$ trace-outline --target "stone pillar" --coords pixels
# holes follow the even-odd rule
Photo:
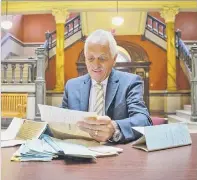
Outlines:
[[[197,122],[197,46],[191,48],[192,60],[192,69],[191,86],[191,121],[193,121]]]
[[[45,104],[46,92],[45,75],[45,49],[43,48],[37,48],[35,52],[37,56],[37,73],[35,83],[36,88],[35,111],[35,120],[39,121],[41,118],[40,112],[38,106],[38,104]]]
[[[69,14],[67,10],[68,9],[53,9],[52,12],[53,16],[55,16],[56,26],[56,82],[55,91],[58,92],[63,92],[64,88],[64,52],[64,25],[67,18]]]
[[[175,17],[178,12],[178,8],[174,7],[164,7],[160,14],[165,20],[166,25],[167,43],[167,91],[175,91],[177,90],[176,79],[176,54],[175,37],[175,32],[174,27],[175,21]]]

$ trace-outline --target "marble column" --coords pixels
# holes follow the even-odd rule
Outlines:
[[[64,31],[64,26],[67,18],[69,14],[69,12],[64,8],[60,9],[54,9],[53,8],[52,13],[55,18],[56,24],[56,85],[54,91],[59,92],[63,92],[64,88],[64,68]]]

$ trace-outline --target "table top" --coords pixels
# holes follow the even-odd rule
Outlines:
[[[100,179],[105,180],[105,179],[120,180],[139,180],[137,179],[144,180],[197,180],[197,134],[191,134],[192,140],[192,146],[187,146],[158,151],[148,153],[141,150],[135,149],[131,147],[131,144],[121,145],[117,146],[123,148],[123,153],[117,156],[113,157],[98,158],[96,163],[71,164],[67,164],[62,160],[54,160],[50,162],[11,162],[10,159],[12,155],[17,149],[16,147],[8,148],[1,148],[2,154],[1,158],[2,162],[2,180],[79,180],[96,180]]]

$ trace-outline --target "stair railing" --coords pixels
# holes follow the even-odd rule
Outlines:
[[[178,30],[176,32],[176,47],[178,51],[178,59],[183,61],[187,70],[187,72],[189,76],[189,80],[191,80],[192,66],[192,58],[191,54],[189,50],[181,38],[181,32],[182,31]]]
[[[146,23],[146,29],[150,31],[161,38],[165,40],[166,40],[166,25],[164,23],[153,17],[148,14],[147,16]]]
[[[64,38],[66,39],[72,36],[78,32],[81,31],[81,22],[80,15],[77,16],[70,20],[65,23],[64,30],[65,28]],[[49,50],[56,46],[56,30],[55,30],[51,32],[46,32],[46,41],[48,41],[48,48]]]
[[[191,76],[191,70],[192,72],[191,65],[191,54],[188,49],[187,47],[181,38],[181,34],[180,30],[177,30],[175,33],[176,49],[177,47],[178,52],[178,56],[181,61],[182,59],[185,64],[190,78]],[[148,14],[147,16],[146,25],[146,29],[153,33],[157,36],[161,38],[166,41],[167,40],[166,29],[166,25],[162,22]]]

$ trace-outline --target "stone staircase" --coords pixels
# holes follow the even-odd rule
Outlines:
[[[184,109],[182,110],[176,110],[176,115],[168,115],[168,123],[176,123],[180,122],[185,123],[187,124],[189,129],[191,133],[197,133],[197,122],[193,122],[190,120],[191,116],[191,105],[184,105]]]

